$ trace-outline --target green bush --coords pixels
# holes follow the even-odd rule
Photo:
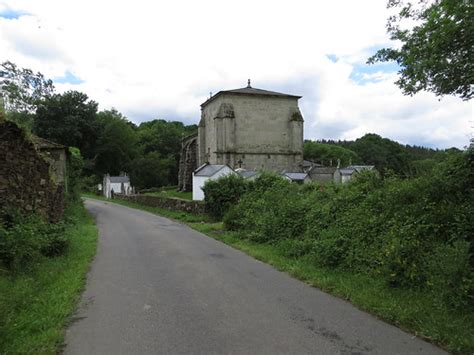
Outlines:
[[[239,201],[224,217],[224,225],[229,229],[236,231],[238,236],[260,243],[275,243],[282,254],[291,257],[309,256],[317,266],[337,268],[351,272],[368,274],[382,279],[393,288],[421,289],[431,293],[440,302],[451,307],[464,307],[473,305],[474,262],[473,258],[474,212],[474,154],[471,150],[462,154],[453,154],[435,166],[429,174],[409,179],[390,177],[382,178],[371,172],[358,175],[355,180],[343,185],[303,185],[289,184],[275,176],[263,175],[248,187],[247,192],[233,201]]]
[[[66,251],[70,241],[64,236],[65,224],[62,222],[55,224],[51,224],[46,222],[41,218],[35,215],[24,217],[17,215],[7,223],[0,225],[0,263],[5,269],[16,272],[30,269],[44,257],[51,257],[61,255]]]
[[[259,193],[263,193],[271,189],[278,189],[287,187],[291,183],[279,175],[269,172],[264,172],[257,177],[254,181],[249,183],[249,191]]]
[[[248,185],[242,177],[237,175],[228,175],[215,180],[210,180],[205,183],[203,189],[205,196],[204,202],[205,201],[206,210],[213,218],[222,218],[227,211],[240,200],[241,196],[247,191]]]
[[[72,203],[79,201],[81,193],[82,184],[81,183],[81,175],[82,169],[84,165],[84,161],[79,149],[74,147],[69,147],[69,157],[67,167],[67,200]]]

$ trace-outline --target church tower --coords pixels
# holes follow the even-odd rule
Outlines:
[[[233,90],[221,91],[211,97],[201,105],[201,118],[198,130],[198,166],[205,163],[216,164],[226,164],[233,168],[241,167],[250,170],[263,170],[279,172],[287,171],[296,172],[301,170],[303,158],[303,118],[298,106],[298,101],[301,97],[251,87],[249,79],[247,87]]]

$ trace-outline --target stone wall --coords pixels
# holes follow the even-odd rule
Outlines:
[[[64,186],[55,184],[50,175],[50,165],[40,153],[22,129],[12,122],[0,121],[0,215],[4,215],[5,211],[10,208],[17,209],[25,214],[36,213],[43,215],[53,222],[59,221],[64,211]]]
[[[197,168],[197,141],[198,137],[195,133],[194,135],[184,138],[182,142],[182,147],[180,155],[179,169],[178,184],[178,190],[185,192],[192,191],[192,175],[193,171]]]
[[[166,209],[174,211],[180,211],[187,212],[195,214],[205,214],[205,207],[204,203],[197,201],[193,201],[175,198],[157,196],[145,195],[131,195],[127,196],[122,194],[115,194],[115,199],[133,202],[144,205],[153,207],[157,207]]]

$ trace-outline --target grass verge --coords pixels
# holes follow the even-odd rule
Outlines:
[[[252,256],[257,259],[270,264],[279,270],[287,273],[298,279],[327,292],[349,301],[357,307],[418,336],[441,346],[452,353],[467,354],[474,354],[474,337],[472,333],[474,322],[474,313],[471,309],[462,313],[454,312],[443,305],[437,304],[433,301],[429,294],[415,291],[391,288],[379,280],[366,275],[354,274],[337,270],[320,268],[315,266],[308,257],[290,257],[285,254],[284,248],[279,245],[260,244],[241,238],[235,233],[224,230],[221,222],[212,222],[207,217],[193,215],[188,213],[171,211],[118,200],[111,201],[107,201],[134,208],[139,209],[184,222],[192,228],[223,242]],[[88,196],[94,198],[98,196]]]
[[[91,259],[95,255],[97,239],[97,230],[92,219],[82,205],[72,206],[68,212],[68,216],[73,222],[66,228],[66,235],[70,241],[68,251],[64,255],[52,258],[44,258],[30,271],[13,275],[4,272],[0,274],[0,354],[25,353],[41,353],[52,354],[57,353],[63,341],[65,327],[70,316],[74,311],[85,283],[85,279]]]
[[[169,197],[183,199],[188,200],[192,200],[192,192],[183,192],[177,191],[177,187],[168,187],[166,188],[162,188],[162,190],[158,192],[148,192],[144,194],[147,195],[165,197]]]

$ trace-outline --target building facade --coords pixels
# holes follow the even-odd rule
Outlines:
[[[197,166],[207,163],[214,164],[227,165],[233,168],[243,168],[249,170],[262,170],[280,172],[286,171],[297,172],[302,171],[303,155],[303,118],[298,106],[298,100],[302,97],[253,88],[249,85],[240,89],[219,92],[201,105],[201,118],[198,129],[197,152]]]
[[[130,183],[129,176],[125,173],[121,173],[120,176],[111,176],[108,174],[104,175],[102,187],[102,192],[105,198],[113,198],[113,194],[121,194],[130,195],[134,193],[133,188]]]

